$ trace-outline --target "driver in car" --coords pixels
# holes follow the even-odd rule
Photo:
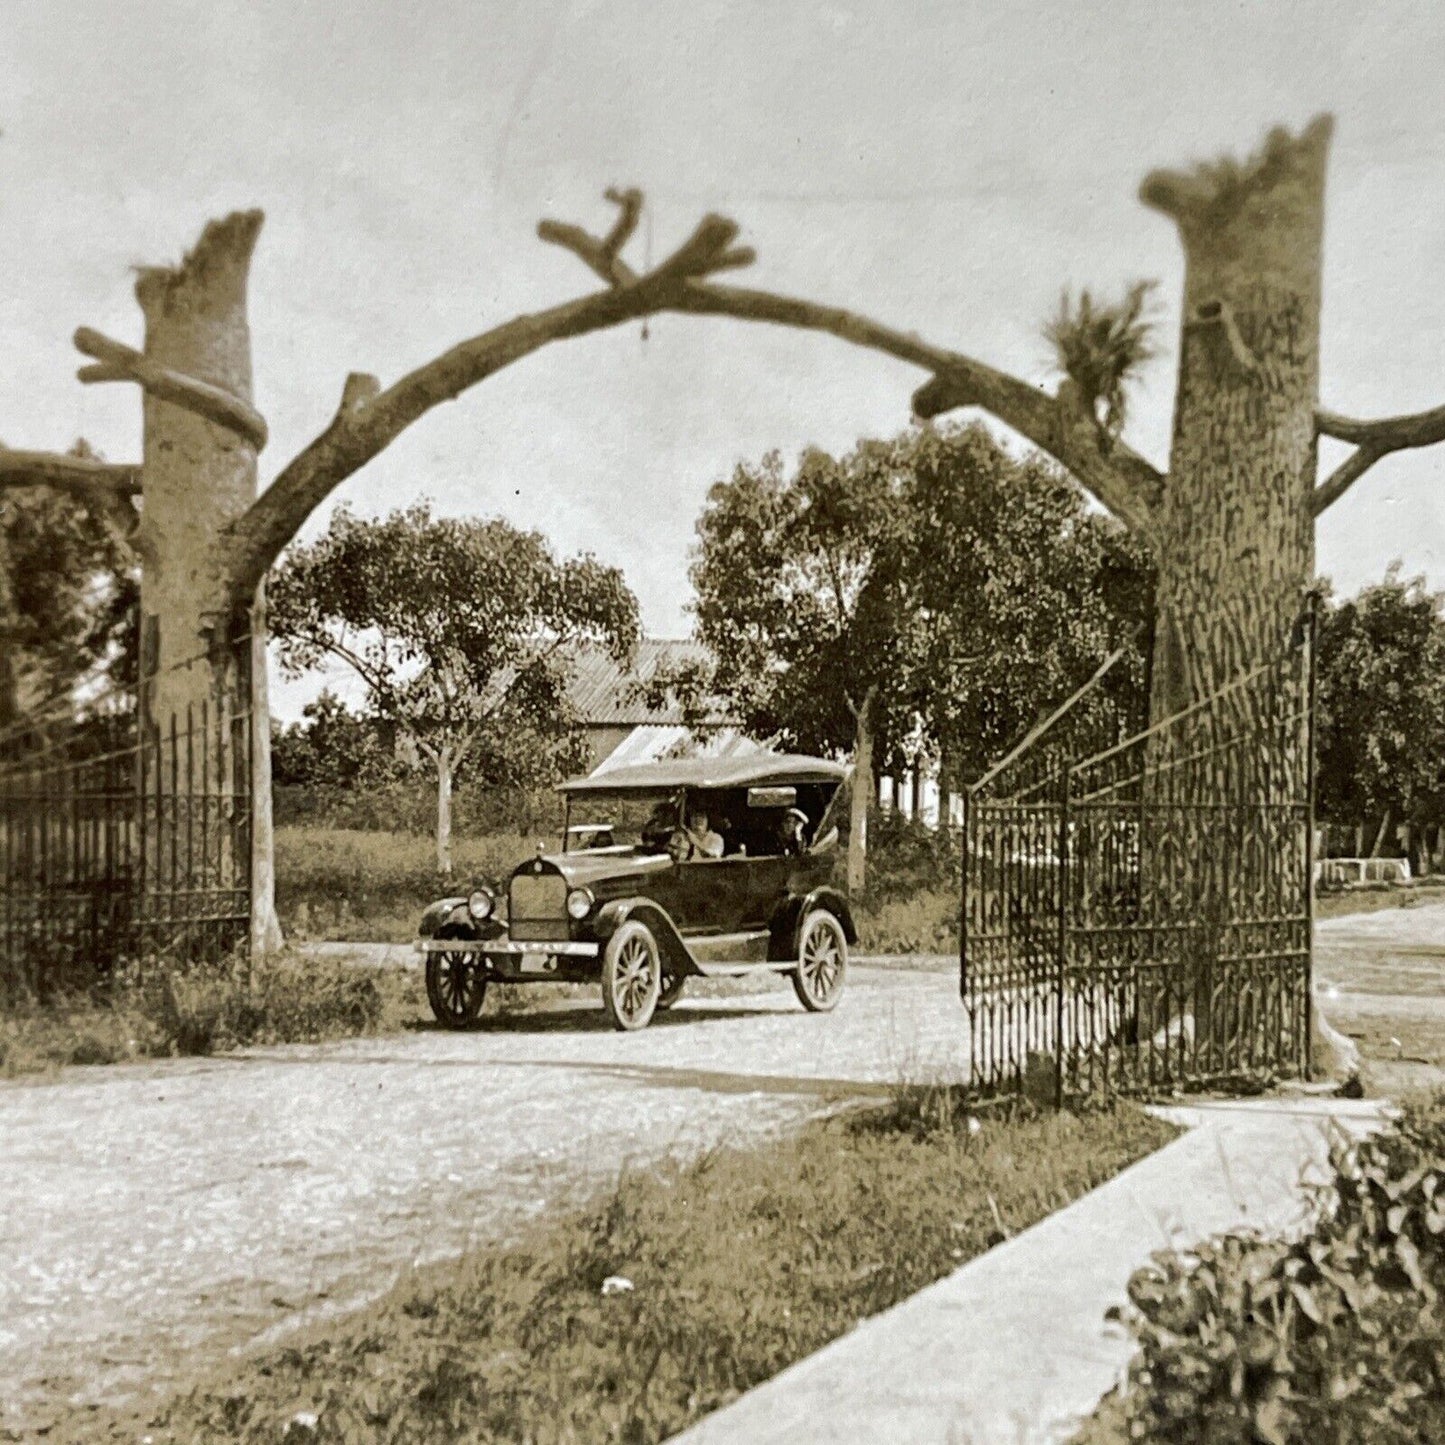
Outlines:
[[[721,858],[724,854],[725,844],[721,835],[710,829],[708,815],[700,806],[694,805],[688,809],[685,832],[693,850],[693,856],[701,858]]]

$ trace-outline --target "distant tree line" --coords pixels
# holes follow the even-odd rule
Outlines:
[[[654,679],[647,690],[697,708],[723,697],[753,734],[789,748],[858,758],[865,802],[875,774],[933,765],[945,791],[963,788],[1117,649],[1124,651],[1102,700],[1124,726],[1143,698],[1153,580],[1146,555],[1051,462],[1009,454],[982,426],[913,428],[888,441],[865,441],[840,458],[811,448],[790,469],[773,453],[714,485],[699,518],[691,571],[697,634],[713,661]],[[325,691],[290,726],[274,729],[273,777],[280,788],[333,790],[443,788],[453,785],[521,792],[545,787],[579,762],[562,690],[570,645],[588,640],[625,657],[638,637],[637,604],[620,573],[587,556],[558,561],[542,537],[493,519],[436,519],[420,506],[370,521],[339,509],[323,537],[288,554],[270,588],[285,665],[303,672],[326,654],[352,663],[368,694],[359,713]],[[1324,607],[1318,643],[1318,818],[1330,827],[1333,852],[1406,853],[1418,871],[1441,857],[1445,825],[1445,598],[1394,566],[1380,583]],[[0,728],[54,698],[80,702],[104,686],[135,684],[137,574],[128,546],[87,507],[52,491],[16,489],[0,494]]]
[[[1318,814],[1333,830],[1334,851],[1360,855],[1405,854],[1418,874],[1440,859],[1445,823],[1445,594],[1428,592],[1423,578],[1404,578],[1397,563],[1381,582],[1325,609],[1320,626],[1318,677]]]

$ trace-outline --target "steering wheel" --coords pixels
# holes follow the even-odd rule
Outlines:
[[[695,846],[692,840],[684,830],[678,829],[671,833],[667,842],[667,851],[675,864],[692,859],[695,850]]]

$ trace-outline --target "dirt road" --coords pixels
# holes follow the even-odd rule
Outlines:
[[[1331,919],[1318,923],[1315,965],[1316,989],[1327,1020],[1359,1041],[1373,1089],[1386,1093],[1445,1084],[1445,903],[1433,903]]]
[[[781,1128],[903,1077],[962,1075],[966,1029],[951,965],[928,969],[857,968],[838,1012],[820,1017],[803,1014],[786,983],[768,993],[688,1003],[641,1035],[612,1034],[595,1004],[544,1015],[489,1019],[479,1032],[456,1036],[431,1031],[325,1046],[259,1050],[212,1060],[73,1070],[50,1082],[0,1084],[0,1428],[43,1418],[46,1400],[103,1398],[165,1383],[180,1356],[217,1355],[355,1302],[418,1262],[457,1252],[474,1239],[502,1237],[532,1213],[616,1177],[619,1168]],[[1361,1037],[1380,1085],[1388,1089],[1439,1078],[1445,1055],[1445,904],[1328,920],[1320,924],[1316,976],[1330,1021]]]
[[[331,1045],[260,1050],[210,1060],[71,1070],[52,1082],[0,1084],[0,1429],[39,1422],[47,1400],[108,1398],[165,1382],[178,1357],[218,1354],[355,1302],[418,1262],[460,1251],[473,1239],[502,1237],[533,1212],[614,1178],[621,1167],[793,1125],[812,1113],[919,1074],[959,1075],[964,1024],[954,972],[857,969],[834,1015],[805,1015],[786,982],[766,993],[687,1003],[640,1035],[618,1035],[605,1027],[599,1007],[489,1020],[481,1031],[456,1036],[432,1031]]]

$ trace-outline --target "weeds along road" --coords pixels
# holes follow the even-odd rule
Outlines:
[[[111,1398],[165,1384],[179,1366],[281,1333],[384,1289],[413,1264],[460,1251],[472,1240],[502,1238],[534,1212],[597,1188],[626,1168],[779,1129],[908,1077],[958,1077],[965,1068],[965,1023],[954,966],[919,970],[856,967],[833,1015],[806,1015],[785,978],[767,992],[688,1002],[637,1035],[612,1033],[596,1002],[542,1014],[489,1018],[466,1035],[434,1031],[191,1060],[72,1070],[51,1081],[0,1083],[0,1433],[43,1423],[46,1400]]]

